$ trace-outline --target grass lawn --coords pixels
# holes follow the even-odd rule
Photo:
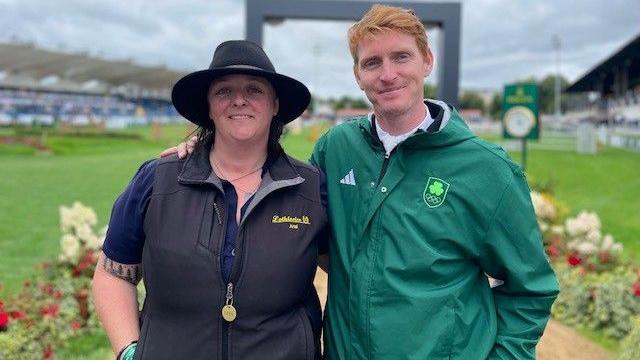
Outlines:
[[[60,233],[58,207],[80,201],[96,210],[100,227],[107,223],[113,202],[143,161],[155,156],[163,149],[180,141],[187,133],[186,126],[168,126],[153,138],[149,127],[125,129],[123,133],[135,133],[141,135],[143,139],[46,136],[46,144],[53,152],[48,155],[40,155],[27,146],[0,144],[0,162],[4,176],[0,176],[0,250],[3,260],[0,264],[0,283],[5,286],[0,292],[0,298],[16,292],[38,263],[53,258],[58,254]],[[556,197],[570,206],[573,214],[582,209],[597,211],[601,218],[604,232],[612,233],[617,240],[623,243],[629,256],[640,262],[640,206],[640,177],[636,174],[640,164],[640,154],[608,147],[595,156],[578,155],[570,151],[545,150],[541,144],[530,147],[527,172],[529,180],[540,183],[552,183]],[[306,160],[312,150],[314,137],[319,130],[307,131],[302,134],[283,138],[283,146],[295,157]],[[103,334],[83,339],[71,349],[99,348],[98,352],[109,354]],[[564,141],[550,140],[554,145],[571,146]],[[521,155],[516,152],[511,155],[519,163]],[[3,136],[11,133],[5,129],[0,129]]]
[[[626,257],[640,264],[640,199],[640,177],[637,172],[640,167],[640,153],[614,148],[603,148],[595,155],[581,155],[567,149],[576,149],[575,140],[564,137],[544,137],[539,141],[533,141],[528,144],[526,174],[531,186],[540,185],[551,188],[555,197],[569,206],[571,215],[576,215],[580,210],[594,211],[600,216],[603,233],[611,233],[617,241],[623,243]],[[511,149],[510,155],[517,163],[521,163],[522,158],[519,146],[503,146],[507,149]],[[501,138],[491,135],[481,135],[485,139],[498,143],[502,142]],[[555,150],[560,147],[566,151]],[[503,145],[518,145],[513,143]]]
[[[640,264],[640,172],[640,154],[613,148],[606,148],[596,155],[579,155],[573,152],[547,151],[532,151],[528,158],[527,172],[531,182],[550,183],[557,198],[569,205],[572,215],[582,210],[596,211],[601,218],[603,233],[611,233],[617,241],[622,242],[625,248],[624,254]],[[519,154],[514,154],[514,158],[519,161]]]
[[[73,338],[66,344],[64,348],[57,349],[56,358],[58,359],[73,360],[102,360],[113,359],[114,355],[109,345],[107,335],[102,331],[98,331],[98,332],[83,336]]]
[[[47,136],[47,143],[54,155],[39,155],[31,148],[21,145],[0,145],[0,162],[7,176],[0,177],[0,254],[4,255],[0,267],[0,283],[4,285],[4,293],[14,293],[36,264],[57,254],[59,248],[58,209],[59,205],[69,205],[78,200],[96,209],[101,227],[107,223],[112,204],[143,161],[157,155],[159,151],[181,140],[187,133],[185,126],[171,126],[163,128],[158,139],[151,139],[151,129],[147,127],[126,129],[122,132],[141,134],[142,139]],[[597,211],[601,218],[604,232],[611,233],[624,244],[628,255],[640,261],[640,207],[640,177],[632,175],[640,163],[640,154],[618,149],[606,148],[595,156],[579,155],[573,152],[535,149],[544,144],[537,144],[529,151],[527,173],[530,181],[538,183],[551,183],[557,198],[569,205],[573,214],[582,209]],[[307,131],[300,135],[283,137],[283,146],[295,157],[306,160],[313,147],[313,136]],[[520,162],[520,153],[512,153],[513,158]]]
[[[152,140],[149,127],[128,129],[123,132],[142,134],[143,139],[129,139],[84,137],[65,137],[49,136],[46,143],[54,154],[39,155],[33,149],[23,145],[0,145],[0,163],[8,176],[0,176],[0,253],[4,256],[0,265],[0,282],[4,287],[0,292],[0,296],[16,292],[37,264],[58,254],[60,233],[58,208],[62,205],[69,206],[75,201],[80,201],[96,210],[100,228],[107,223],[113,202],[126,185],[142,162],[157,155],[161,150],[180,141],[187,132],[184,126],[164,127],[160,139]],[[283,139],[284,144],[294,156],[305,160],[312,149],[314,143],[307,141],[307,134]]]

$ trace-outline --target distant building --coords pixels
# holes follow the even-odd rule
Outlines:
[[[372,111],[368,108],[346,108],[340,109],[335,111],[335,119],[337,125],[348,120],[359,116],[366,115]]]
[[[461,109],[460,108],[459,113],[466,122],[480,122],[485,120],[481,109]]]
[[[592,94],[589,100],[581,104],[575,104],[566,114],[567,119],[574,122],[587,121],[617,126],[640,127],[640,34],[639,34],[617,51],[601,62],[564,90],[568,93],[582,93],[587,92]]]

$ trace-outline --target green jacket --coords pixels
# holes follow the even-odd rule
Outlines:
[[[330,245],[329,289],[324,334],[325,352],[328,359],[534,359],[536,345],[546,325],[552,304],[558,292],[557,280],[545,256],[526,181],[521,168],[512,162],[501,148],[479,139],[470,131],[456,111],[441,102],[428,102],[429,110],[442,125],[436,132],[418,132],[399,145],[385,161],[385,152],[366,116],[335,127],[319,139],[310,161],[322,169],[327,177],[329,212],[333,239]],[[503,285],[491,289],[485,274],[504,281]]]

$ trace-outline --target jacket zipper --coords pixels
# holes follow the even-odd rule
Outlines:
[[[234,286],[233,282],[235,278],[234,276],[240,273],[239,267],[242,262],[242,256],[244,252],[245,241],[242,241],[242,246],[244,248],[240,251],[236,251],[236,256],[233,257],[232,264],[229,276],[229,283],[227,283],[227,292],[225,298],[225,305],[233,305],[233,291]],[[229,360],[229,352],[231,332],[233,322],[235,319],[231,321],[226,321],[223,319],[225,326],[223,330],[223,360]],[[243,223],[242,220],[237,230],[236,241],[236,248],[238,248],[240,238],[243,237]]]
[[[226,360],[229,358],[229,345],[230,341],[229,340],[232,323],[234,319],[230,321],[223,319],[224,323],[223,331],[222,336],[222,358]],[[225,297],[225,306],[233,306],[233,283],[229,282],[227,285],[227,289]]]
[[[223,273],[223,267],[224,245],[226,237],[226,230],[228,218],[227,215],[223,218],[216,202],[214,200],[214,210],[218,218],[218,222],[222,227],[219,249],[219,253],[218,257],[220,265],[220,275],[222,284],[226,283]],[[224,360],[228,359],[229,334],[231,323],[222,318],[221,319],[222,324],[221,329],[221,358]],[[225,290],[224,284],[222,289],[225,296],[222,303],[226,305],[229,292],[231,292],[231,298],[232,300],[233,284],[228,283]],[[222,306],[221,308],[217,311],[222,311]],[[226,198],[225,200],[225,207],[226,205]]]
[[[232,261],[231,271],[229,276],[224,303],[227,304],[230,300],[233,305],[233,282],[235,278],[234,275],[240,274],[239,265],[242,263],[242,257],[245,251],[246,242],[243,239],[242,244],[242,250],[237,252]],[[222,319],[223,323],[222,334],[222,360],[228,360],[229,358],[230,334],[233,321],[229,322]],[[243,230],[245,221],[244,220],[249,214],[247,212],[241,220],[237,230],[236,239],[236,247],[238,249],[239,239],[244,236]],[[222,271],[222,263],[224,240],[221,241],[219,259],[220,257],[220,275],[222,279],[223,285],[225,281]],[[226,229],[228,217],[224,217],[223,234],[222,240],[226,237]],[[237,264],[238,266],[233,266]]]
[[[222,225],[222,217],[216,202],[215,199],[213,205],[216,216],[217,219],[219,224]]]
[[[234,274],[239,273],[237,269],[242,260],[243,251],[236,251],[236,256],[233,257],[228,283],[226,285],[226,292],[224,304],[227,305],[233,305]],[[229,355],[230,339],[233,320],[229,321],[222,319],[223,323],[222,334],[222,360],[229,360]],[[223,240],[220,246],[220,273],[223,285],[225,281],[222,270],[222,265],[224,246],[225,241]],[[243,226],[243,221],[241,221],[238,227],[236,235],[236,248],[238,248],[239,240],[241,237]],[[228,217],[225,217],[223,235],[222,239],[226,238],[226,230]],[[242,243],[244,248],[245,243],[244,240]],[[233,265],[238,264],[238,267]]]
[[[376,185],[379,185],[386,172],[388,166],[390,155],[390,153],[385,153],[384,159],[382,165],[381,170],[378,177]]]
[[[384,158],[379,176],[377,181],[376,186],[379,185],[383,178],[386,173],[390,159],[391,154],[395,152],[396,150],[401,144],[398,144],[388,153],[385,152]]]

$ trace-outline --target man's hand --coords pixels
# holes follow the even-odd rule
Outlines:
[[[160,157],[166,157],[172,155],[176,153],[179,159],[183,159],[193,152],[195,146],[197,142],[197,137],[193,136],[186,142],[182,142],[176,146],[164,150],[160,153]]]

